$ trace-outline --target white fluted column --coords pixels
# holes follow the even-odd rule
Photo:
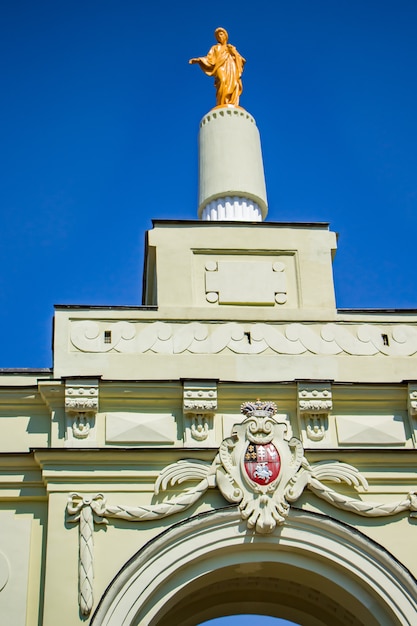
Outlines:
[[[241,107],[226,107],[213,108],[201,121],[199,135],[199,203],[198,214],[201,219],[215,221],[227,220],[242,221],[262,221],[267,215],[267,200],[260,137],[254,118]]]
[[[201,219],[208,221],[220,221],[224,220],[233,221],[262,221],[262,212],[258,204],[252,200],[236,196],[232,197],[228,196],[223,198],[219,198],[208,203],[204,208],[201,214]]]

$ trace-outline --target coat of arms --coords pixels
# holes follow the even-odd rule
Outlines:
[[[245,402],[240,410],[246,417],[243,422],[234,427],[232,436],[223,441],[219,450],[216,482],[223,495],[228,501],[239,503],[242,516],[251,528],[255,527],[258,532],[270,532],[278,524],[283,522],[289,510],[289,502],[287,498],[288,487],[292,484],[304,458],[302,444],[298,439],[285,439],[287,427],[285,423],[275,421],[276,406],[273,402]]]
[[[226,500],[239,505],[242,518],[247,521],[248,527],[260,533],[271,533],[277,525],[284,523],[291,504],[297,500],[306,488],[336,507],[365,516],[386,516],[409,510],[412,517],[417,513],[417,495],[412,491],[399,502],[387,504],[380,504],[342,494],[328,486],[325,482],[344,483],[366,491],[368,487],[366,479],[354,466],[337,461],[323,461],[310,465],[305,456],[301,441],[295,437],[287,438],[287,423],[275,419],[276,405],[272,402],[257,401],[242,403],[241,410],[245,417],[242,422],[235,425],[231,436],[224,439],[212,463],[204,461],[185,459],[169,465],[162,471],[155,484],[155,494],[166,491],[169,486],[189,482],[198,482],[175,498],[153,505],[138,507],[129,507],[118,505],[103,505],[101,515],[105,518],[117,517],[131,521],[152,520],[181,512],[194,504],[208,488],[218,487]],[[74,515],[73,495],[67,508]]]
[[[226,500],[239,506],[242,519],[246,520],[248,528],[258,533],[270,533],[279,525],[284,523],[291,504],[299,498],[305,488],[334,506],[364,516],[388,516],[409,510],[411,518],[417,515],[417,495],[413,490],[399,501],[386,504],[372,502],[341,494],[324,483],[328,482],[345,483],[356,488],[367,489],[367,480],[354,466],[336,461],[324,461],[310,465],[305,456],[301,441],[295,437],[287,438],[287,423],[275,419],[276,407],[273,402],[258,401],[243,403],[240,411],[246,416],[241,423],[235,425],[231,436],[223,440],[212,463],[193,459],[185,459],[169,465],[163,469],[155,484],[155,494],[165,492],[169,485],[175,486],[184,483],[197,483],[176,497],[156,504],[141,506],[108,505],[103,494],[95,494],[92,498],[71,493],[67,506],[69,521],[79,522],[80,547],[79,576],[79,600],[81,613],[88,616],[93,604],[92,588],[93,568],[93,531],[95,523],[108,523],[108,518],[117,518],[135,522],[158,519],[182,512],[192,506],[210,488],[218,487]]]

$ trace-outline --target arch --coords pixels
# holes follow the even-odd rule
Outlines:
[[[361,626],[402,626],[415,624],[417,612],[417,584],[411,574],[384,549],[361,533],[342,523],[321,514],[292,509],[286,522],[269,535],[260,535],[248,531],[235,506],[195,516],[170,527],[137,553],[120,571],[103,596],[91,621],[93,626],[165,626],[180,623],[184,626],[193,626],[207,619],[235,613],[255,613],[281,617],[310,626]]]

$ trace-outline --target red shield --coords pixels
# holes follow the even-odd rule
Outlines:
[[[245,454],[244,463],[246,472],[251,480],[260,485],[265,485],[270,483],[278,477],[281,465],[279,453],[272,443],[264,444],[266,445],[249,443]]]

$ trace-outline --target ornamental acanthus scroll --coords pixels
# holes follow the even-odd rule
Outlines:
[[[304,455],[304,450],[301,441],[295,437],[287,438],[287,423],[275,419],[276,407],[273,402],[258,401],[243,403],[240,411],[246,416],[240,424],[235,425],[231,436],[223,440],[213,462],[185,459],[169,465],[163,469],[155,484],[155,494],[164,493],[171,487],[187,482],[197,483],[178,496],[154,505],[134,507],[119,505],[108,505],[102,494],[87,498],[74,493],[70,495],[67,506],[70,521],[80,522],[79,584],[80,610],[87,616],[93,607],[93,523],[107,523],[107,518],[118,518],[133,522],[156,520],[184,511],[197,502],[208,489],[217,487],[228,502],[238,505],[241,517],[254,532],[264,534],[273,532],[276,526],[284,523],[292,503],[296,502],[306,488],[335,507],[367,517],[390,516],[408,510],[411,517],[417,517],[417,494],[413,490],[398,502],[385,504],[371,502],[348,496],[333,489],[325,482],[344,483],[355,488],[368,489],[366,478],[352,465],[336,461],[326,461],[310,464]]]

